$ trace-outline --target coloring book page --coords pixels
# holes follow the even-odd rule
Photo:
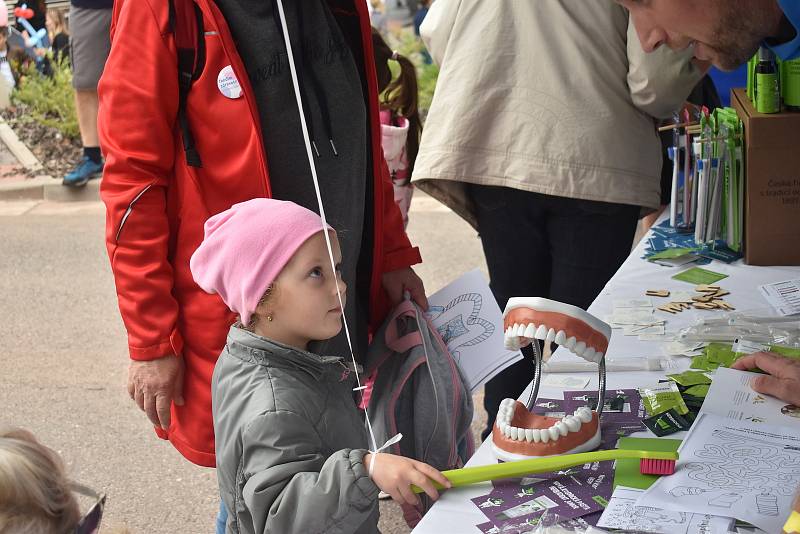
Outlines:
[[[756,373],[742,371],[720,367],[714,374],[712,384],[701,409],[699,413],[708,413],[731,419],[748,423],[763,423],[788,426],[800,425],[800,408],[781,401],[773,397],[755,392],[751,386],[752,379],[760,375]]]
[[[487,283],[479,270],[472,270],[428,298],[429,304],[428,316],[459,365],[464,376],[473,392],[501,371],[522,358],[520,351],[510,351],[504,347],[504,334],[502,313]]]
[[[649,533],[660,534],[727,534],[733,525],[732,518],[685,512],[673,511],[647,506],[637,506],[637,501],[644,491],[643,490],[618,486],[615,490],[597,525],[597,527],[625,530],[632,530]]]
[[[791,427],[735,421],[711,414],[701,414],[692,426],[679,451],[680,456],[674,475],[662,477],[642,495],[636,505],[713,515],[728,516],[750,523],[768,532],[779,532],[791,509],[791,502],[800,481],[800,426]]]

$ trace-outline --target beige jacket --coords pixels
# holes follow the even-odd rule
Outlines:
[[[441,68],[431,108],[426,122],[412,181],[475,226],[475,219],[465,183],[501,186],[558,196],[643,206],[646,211],[659,206],[661,155],[653,117],[667,117],[680,106],[702,75],[690,62],[692,52],[677,53],[661,47],[651,55],[643,51],[626,11],[612,0],[436,0],[420,30],[430,53]]]

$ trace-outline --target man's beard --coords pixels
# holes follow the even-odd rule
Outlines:
[[[725,71],[731,71],[748,62],[757,51],[762,41],[767,37],[765,29],[767,22],[757,15],[745,16],[749,10],[738,2],[724,0],[717,27],[714,32],[714,43],[708,43],[717,54],[714,62],[717,67]]]

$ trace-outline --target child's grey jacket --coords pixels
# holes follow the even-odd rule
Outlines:
[[[212,380],[212,397],[218,478],[222,497],[228,513],[227,533],[378,533],[377,487],[369,477],[363,462],[368,440],[364,424],[353,399],[354,378],[343,358],[320,356],[281,345],[233,325],[229,332],[226,345],[216,365]]]

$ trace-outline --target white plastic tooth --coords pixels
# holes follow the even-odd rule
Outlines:
[[[560,433],[558,429],[554,426],[547,429],[551,440],[553,441],[557,441],[560,437]]]
[[[516,427],[511,427],[511,438],[514,440],[519,440],[520,436],[519,437],[520,429]],[[524,436],[524,432],[523,430],[523,434]]]
[[[501,429],[504,435],[509,438],[511,437],[511,428],[513,428],[509,425],[504,425],[502,429]]]
[[[548,331],[545,341],[547,344],[552,343],[554,340],[556,335],[556,331],[552,328],[551,327]]]
[[[567,339],[565,332],[561,330],[557,332],[554,340],[556,344],[560,346],[564,345]]]
[[[525,429],[525,437],[526,441],[530,443],[534,442],[534,430],[532,429]]]
[[[510,326],[506,328],[505,332],[505,336],[511,336],[512,326]]]
[[[536,325],[532,324],[528,324],[524,332],[524,337],[529,338],[533,338],[535,334],[536,330]]]
[[[537,330],[535,334],[535,338],[537,339],[544,340],[546,337],[548,332],[548,328],[544,325],[540,325]]]
[[[583,423],[589,423],[592,419],[592,413],[590,408],[583,406],[576,410],[574,415]]]
[[[518,336],[523,337],[527,328],[527,325],[523,324],[520,324],[517,333]]]
[[[595,349],[592,347],[587,347],[584,351],[582,355],[583,358],[590,361],[593,361],[595,353],[596,353]]]
[[[574,337],[569,337],[566,341],[564,345],[565,346],[570,350],[573,350],[577,342],[577,339],[573,336]]]
[[[566,416],[561,420],[570,432],[578,432],[582,425],[581,421],[578,417],[574,416]]]
[[[541,442],[546,443],[551,440],[550,439],[549,429],[540,429]]]
[[[512,338],[506,337],[504,340],[504,347],[508,350],[515,350],[519,349],[519,347],[516,341]]]
[[[555,424],[553,428],[556,428],[559,433],[561,436],[565,436],[569,433],[569,429],[563,421],[560,421]]]
[[[596,352],[594,357],[594,361],[598,363],[603,359],[604,353],[602,352]]]
[[[516,336],[520,325],[517,323],[515,323],[512,327],[511,334],[512,336]]]
[[[579,341],[572,350],[576,355],[581,356],[582,356],[586,348],[586,344],[582,341]]]
[[[541,431],[540,429],[530,429],[533,431],[531,432],[532,436],[533,442],[536,443],[542,442]]]

